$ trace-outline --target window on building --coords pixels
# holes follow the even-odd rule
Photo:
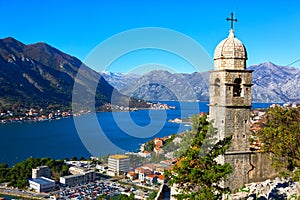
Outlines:
[[[215,87],[215,95],[218,96],[220,95],[220,80],[221,79],[217,78],[216,77],[214,85]]]
[[[241,87],[241,82],[242,82],[241,78],[237,78],[234,80],[233,95],[235,97],[240,97],[241,95],[242,88]]]

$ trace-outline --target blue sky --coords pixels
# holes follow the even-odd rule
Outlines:
[[[257,64],[267,61],[284,66],[300,59],[300,0],[285,1],[281,0],[255,0],[251,1],[233,0],[211,1],[189,0],[185,1],[167,0],[111,0],[107,1],[95,0],[78,1],[74,0],[29,0],[25,1],[17,0],[0,0],[1,17],[0,38],[11,36],[26,44],[44,42],[84,61],[96,46],[114,35],[134,28],[153,27],[159,27],[173,30],[186,35],[194,40],[204,48],[211,57],[217,44],[228,35],[229,23],[225,20],[233,11],[238,20],[234,27],[236,36],[245,44],[249,57],[247,65]],[[128,72],[138,66],[148,65],[155,63],[166,66],[180,72],[191,72],[196,69],[191,68],[185,60],[177,56],[167,52],[147,49],[133,52],[122,56],[118,59],[113,61],[107,70],[111,71]],[[206,66],[199,71],[205,71],[211,68]],[[300,61],[292,65],[300,68]],[[98,70],[97,63],[90,67]]]

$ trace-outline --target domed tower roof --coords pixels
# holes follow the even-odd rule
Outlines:
[[[246,66],[244,66],[239,65],[246,62],[247,58],[247,52],[245,47],[241,41],[235,37],[234,33],[235,32],[231,29],[228,37],[220,42],[217,46],[214,53],[215,67],[215,69],[245,69]],[[241,64],[235,65],[231,65],[234,63],[238,63],[236,62],[240,63]],[[238,60],[242,61],[244,62],[238,62]]]
[[[214,53],[214,59],[230,59],[234,58],[247,59],[247,54],[246,49],[242,42],[234,36],[234,31],[231,29],[228,37],[220,42],[217,46]]]

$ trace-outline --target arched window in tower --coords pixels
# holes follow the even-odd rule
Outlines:
[[[234,81],[233,96],[234,97],[240,97],[241,95],[242,88],[241,87],[241,82],[242,82],[241,78],[236,78]]]
[[[214,86],[215,86],[214,90],[215,88],[214,94],[215,92],[215,96],[219,96],[220,94],[220,80],[221,79],[217,78],[215,80]]]

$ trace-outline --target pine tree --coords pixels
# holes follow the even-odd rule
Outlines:
[[[201,116],[197,116],[193,118],[192,131],[191,135],[195,135],[191,142],[190,146],[183,152],[178,161],[166,174],[170,179],[168,184],[178,189],[179,194],[174,196],[178,199],[191,199],[195,200],[199,199],[221,199],[223,194],[228,192],[229,188],[224,188],[220,186],[221,182],[225,180],[226,176],[232,171],[231,166],[227,163],[221,164],[216,161],[216,158],[224,154],[229,147],[231,142],[231,137],[227,137],[223,140],[217,141],[214,137],[215,130],[207,120],[206,114]]]

